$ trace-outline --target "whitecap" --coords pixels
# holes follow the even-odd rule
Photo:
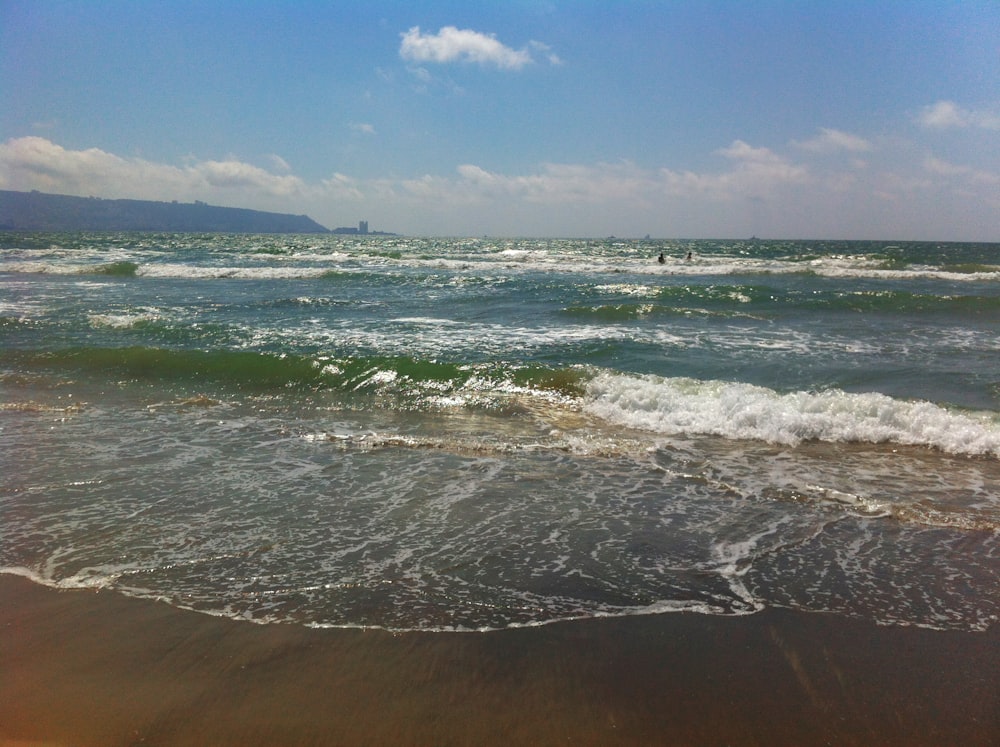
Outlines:
[[[715,435],[733,439],[747,439],[794,446],[805,441],[889,443],[929,447],[955,454],[1000,457],[1000,423],[994,413],[959,412],[928,402],[896,399],[879,393],[849,393],[839,390],[781,393],[765,387],[743,383],[601,373],[589,382],[584,410],[615,424],[659,433]]]

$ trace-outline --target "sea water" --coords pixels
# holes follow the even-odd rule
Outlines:
[[[533,240],[210,234],[1,234],[0,248],[0,569],[57,587],[101,589],[255,622],[418,630],[486,630],[588,617],[691,611],[714,615],[747,615],[771,606],[844,614],[893,625],[984,631],[1000,618],[1000,244],[780,241]]]

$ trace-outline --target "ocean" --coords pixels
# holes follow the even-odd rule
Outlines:
[[[0,232],[0,571],[59,588],[90,588],[255,623],[413,631],[489,631],[573,619],[691,612],[714,616],[750,615],[770,607],[825,612],[891,625],[982,632],[1000,620],[1000,244],[878,242],[419,238],[380,236]]]

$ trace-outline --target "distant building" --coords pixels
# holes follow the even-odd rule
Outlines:
[[[397,236],[393,233],[380,231],[369,231],[369,224],[367,220],[360,220],[357,227],[352,226],[335,228],[332,233],[337,234],[375,236]]]
[[[332,232],[338,234],[363,235],[368,235],[369,233],[368,221],[363,220],[359,222],[357,227],[338,227]]]

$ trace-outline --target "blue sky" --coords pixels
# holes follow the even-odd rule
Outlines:
[[[911,0],[879,2],[544,2],[337,2],[146,2],[0,0],[0,188],[98,196],[205,202],[309,215],[330,228],[367,219],[372,228],[419,235],[734,237],[967,240],[1000,241],[1000,3]]]

